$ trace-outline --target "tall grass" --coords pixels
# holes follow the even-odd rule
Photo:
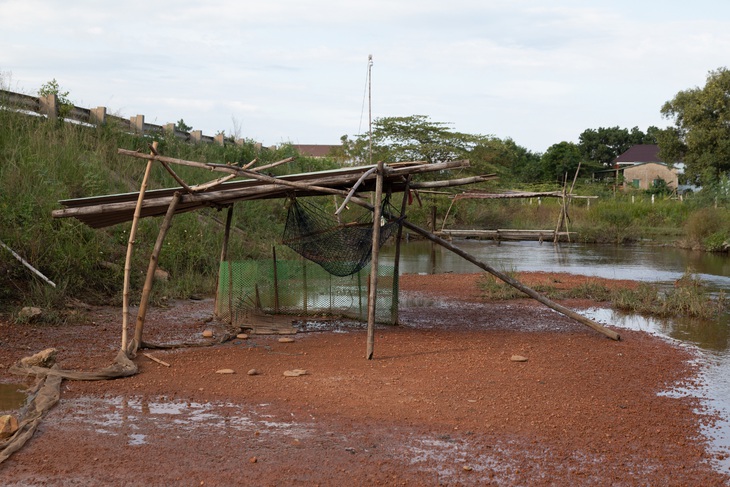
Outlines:
[[[57,284],[57,288],[35,284],[38,280],[4,250],[0,248],[0,309],[35,304],[60,308],[71,297],[92,303],[120,303],[125,254],[131,223],[95,230],[73,219],[53,219],[50,212],[61,207],[58,200],[138,191],[146,162],[116,154],[118,148],[146,151],[153,138],[130,135],[110,126],[90,127],[17,113],[0,107],[0,239]],[[177,297],[214,291],[226,212],[211,208],[176,216],[158,264],[171,274],[170,281],[155,287],[160,296]],[[284,199],[240,203],[235,206],[229,256],[233,258],[268,256],[283,227],[286,211]],[[258,158],[264,164],[290,155],[292,149],[260,150],[251,142],[242,145],[190,144],[173,137],[157,136],[160,152],[167,156],[199,161],[242,163]],[[132,291],[134,299],[139,294],[152,247],[157,237],[160,218],[141,220],[133,258]],[[334,162],[301,158],[290,167],[277,168],[275,172],[316,170],[335,166]],[[190,185],[216,178],[211,172],[177,165],[174,170]],[[158,165],[154,165],[148,189],[178,186],[173,178]]]

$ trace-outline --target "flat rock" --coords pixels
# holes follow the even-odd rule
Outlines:
[[[528,358],[520,355],[512,355],[510,359],[511,361],[516,362],[527,362],[528,360]]]
[[[233,374],[236,372],[232,369],[220,369],[215,372],[218,374]]]
[[[283,375],[286,377],[297,377],[308,374],[307,373],[307,371],[302,369],[292,369],[294,370],[290,370],[284,371]]]
[[[10,415],[4,415],[0,417],[0,439],[7,438],[14,434],[18,429],[18,424],[17,420],[14,416]]]
[[[43,313],[42,309],[37,307],[23,307],[18,314],[18,317],[22,320],[31,321],[39,316]]]
[[[238,334],[237,334],[236,338],[246,340],[244,339],[248,339],[248,334],[242,333]]]
[[[250,369],[247,373],[249,376],[260,375],[260,372],[256,369]]]
[[[40,367],[49,368],[55,364],[56,360],[57,350],[53,348],[48,348],[29,357],[22,358],[20,361],[20,365],[23,367],[29,367],[36,366]]]
[[[202,332],[202,336],[206,338],[209,338],[213,337],[213,331],[209,329],[207,329]]]
[[[295,342],[295,339],[290,337],[281,337],[283,338],[279,338],[278,341],[280,343],[290,343]]]

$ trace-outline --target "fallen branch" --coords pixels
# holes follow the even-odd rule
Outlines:
[[[155,357],[150,354],[146,353],[142,353],[142,355],[143,355],[151,360],[160,364],[164,366],[168,367],[172,366],[170,364]]]

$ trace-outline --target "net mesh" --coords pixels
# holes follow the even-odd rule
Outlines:
[[[371,258],[373,225],[372,213],[368,212],[358,219],[344,224],[336,221],[326,211],[315,205],[303,200],[294,199],[289,208],[282,243],[310,261],[315,262],[331,274],[342,277],[354,274],[367,265]],[[390,237],[401,221],[396,218],[381,221],[380,236],[380,246]],[[389,198],[385,198],[383,204],[384,214],[395,214],[389,202]]]
[[[333,275],[314,263],[296,256],[292,251],[290,257],[260,260],[221,262],[216,309],[216,316],[239,327],[247,327],[255,323],[267,324],[263,315],[274,315],[338,317],[345,317],[363,321],[367,320],[368,287],[369,269],[363,269],[349,276],[340,277]],[[398,300],[397,280],[393,279],[393,266],[381,263],[378,270],[378,292],[376,298],[376,321],[382,323],[392,323]]]

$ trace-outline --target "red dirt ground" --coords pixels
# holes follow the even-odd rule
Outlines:
[[[64,381],[61,398],[25,447],[0,465],[0,485],[476,485],[653,485],[726,485],[728,478],[710,468],[711,455],[700,433],[700,424],[713,418],[694,412],[701,407],[696,399],[657,394],[694,383],[697,372],[691,350],[643,333],[621,330],[622,341],[615,342],[532,301],[483,302],[477,288],[477,275],[446,275],[402,277],[401,326],[377,326],[374,360],[365,361],[366,331],[361,323],[333,322],[318,326],[309,322],[291,343],[280,343],[277,336],[256,336],[210,347],[146,352],[172,365],[168,368],[138,354],[139,374],[130,378],[95,382]],[[88,371],[109,365],[119,347],[121,311],[115,308],[91,307],[81,310],[74,321],[64,326],[0,324],[0,371],[3,382],[21,382],[6,369],[22,357],[52,346],[58,349],[60,367]],[[204,321],[212,313],[212,300],[173,302],[169,308],[154,308],[148,316],[145,339],[154,342],[205,342],[202,333],[207,327],[222,335],[224,324]],[[584,277],[537,274],[519,276],[529,286],[544,278],[554,285],[573,285]],[[305,368],[307,375],[285,378],[283,372]],[[529,358],[526,363],[509,360],[515,353]],[[580,307],[591,303],[572,301],[566,305]],[[234,374],[217,374],[219,369],[233,369]],[[633,283],[602,281],[619,286]]]

